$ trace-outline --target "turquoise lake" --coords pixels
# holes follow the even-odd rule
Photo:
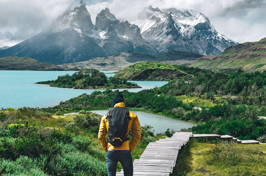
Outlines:
[[[149,125],[152,126],[156,134],[165,132],[168,128],[171,130],[179,131],[183,128],[189,128],[194,126],[197,124],[189,122],[180,120],[178,120],[169,118],[159,115],[148,113],[143,112],[139,111],[131,111],[137,115],[141,126]],[[91,111],[98,114],[103,115],[107,114],[108,111],[106,110],[94,110],[96,111]]]
[[[33,83],[40,81],[52,80],[57,79],[58,76],[62,76],[66,74],[72,75],[76,71],[0,71],[0,108],[6,108],[10,107],[14,108],[27,107],[47,107],[57,105],[62,101],[68,100],[71,98],[76,97],[84,93],[91,94],[94,90],[89,89],[85,89],[77,90],[79,89],[58,88],[54,88],[47,85],[43,85],[35,84]],[[168,82],[162,81],[131,81],[135,82],[143,88],[131,89],[127,89],[128,91],[133,92],[137,92],[144,89],[150,89],[155,87],[159,87],[164,85]],[[109,77],[114,75],[114,71],[106,71],[105,74]]]

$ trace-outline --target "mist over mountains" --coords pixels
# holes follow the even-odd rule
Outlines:
[[[104,9],[97,15],[95,25],[92,23],[90,14],[87,10],[85,3],[81,2],[81,4],[73,9],[67,11],[62,15],[48,28],[39,34],[14,46],[4,50],[0,50],[0,57],[11,56],[31,57],[41,62],[50,62],[56,64],[70,63],[74,62],[85,61],[97,57],[105,57],[127,51],[142,52],[152,54],[170,51],[171,50],[180,50],[189,51],[205,55],[213,55],[221,53],[226,47],[237,44],[237,43],[218,33],[211,24],[208,18],[202,14],[191,10],[163,9],[149,7],[144,9],[139,16],[139,20],[132,23],[125,21],[120,21],[112,14],[108,8]]]

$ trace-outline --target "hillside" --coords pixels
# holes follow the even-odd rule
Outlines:
[[[264,71],[266,70],[266,38],[264,38],[257,42],[250,42],[241,44],[234,46],[229,47],[221,54],[217,56],[199,58],[196,62],[191,65],[193,67],[198,67],[203,69],[207,69],[215,71],[229,72],[233,72],[239,69],[243,69],[245,72]]]
[[[202,56],[198,54],[190,52],[184,51],[179,51],[171,50],[171,51],[163,53],[157,54],[152,54],[142,53],[130,51],[120,53],[113,56],[105,57],[99,57],[86,61],[82,62],[78,62],[59,65],[67,69],[75,68],[76,67],[80,69],[91,68],[89,69],[106,70],[121,70],[131,65],[141,61],[148,61],[161,62],[169,64],[188,65],[189,65],[196,61],[196,59]]]
[[[41,63],[38,61],[34,59],[26,57],[20,57],[14,56],[12,57],[6,57],[0,58],[0,70],[29,70],[48,71],[62,71],[67,69],[57,66],[51,63]],[[74,67],[70,70],[76,70]]]
[[[135,64],[128,67],[116,73],[115,77],[117,78],[121,78],[129,80],[137,80],[160,81],[172,80],[179,77],[187,76],[191,77],[191,75],[187,74],[187,73],[180,70],[176,67],[172,65],[156,62],[141,62],[136,64]]]
[[[94,69],[85,69],[75,73],[71,76],[67,74],[64,76],[59,76],[57,80],[47,81],[37,82],[37,84],[47,84],[53,87],[69,88],[80,89],[107,89],[128,88],[140,88],[137,84],[129,82],[125,79],[110,77],[109,79],[105,74]]]

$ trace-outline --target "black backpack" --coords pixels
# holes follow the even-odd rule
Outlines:
[[[128,128],[129,121],[131,120],[130,116],[129,115],[129,111],[127,108],[123,107],[115,107],[117,108],[113,108],[109,109],[109,112],[106,118],[108,120],[109,124],[108,132],[109,130],[108,138],[108,142],[112,145],[118,147],[116,146],[121,146],[125,141],[129,140],[126,135]]]

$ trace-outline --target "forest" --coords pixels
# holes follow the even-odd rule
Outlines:
[[[47,84],[53,87],[69,88],[80,89],[103,89],[110,88],[108,89],[127,88],[140,88],[137,84],[130,82],[129,82],[125,79],[112,77],[108,78],[105,74],[94,69],[84,69],[71,75],[67,74],[64,76],[59,76],[57,80],[47,81],[37,82],[37,84]]]

